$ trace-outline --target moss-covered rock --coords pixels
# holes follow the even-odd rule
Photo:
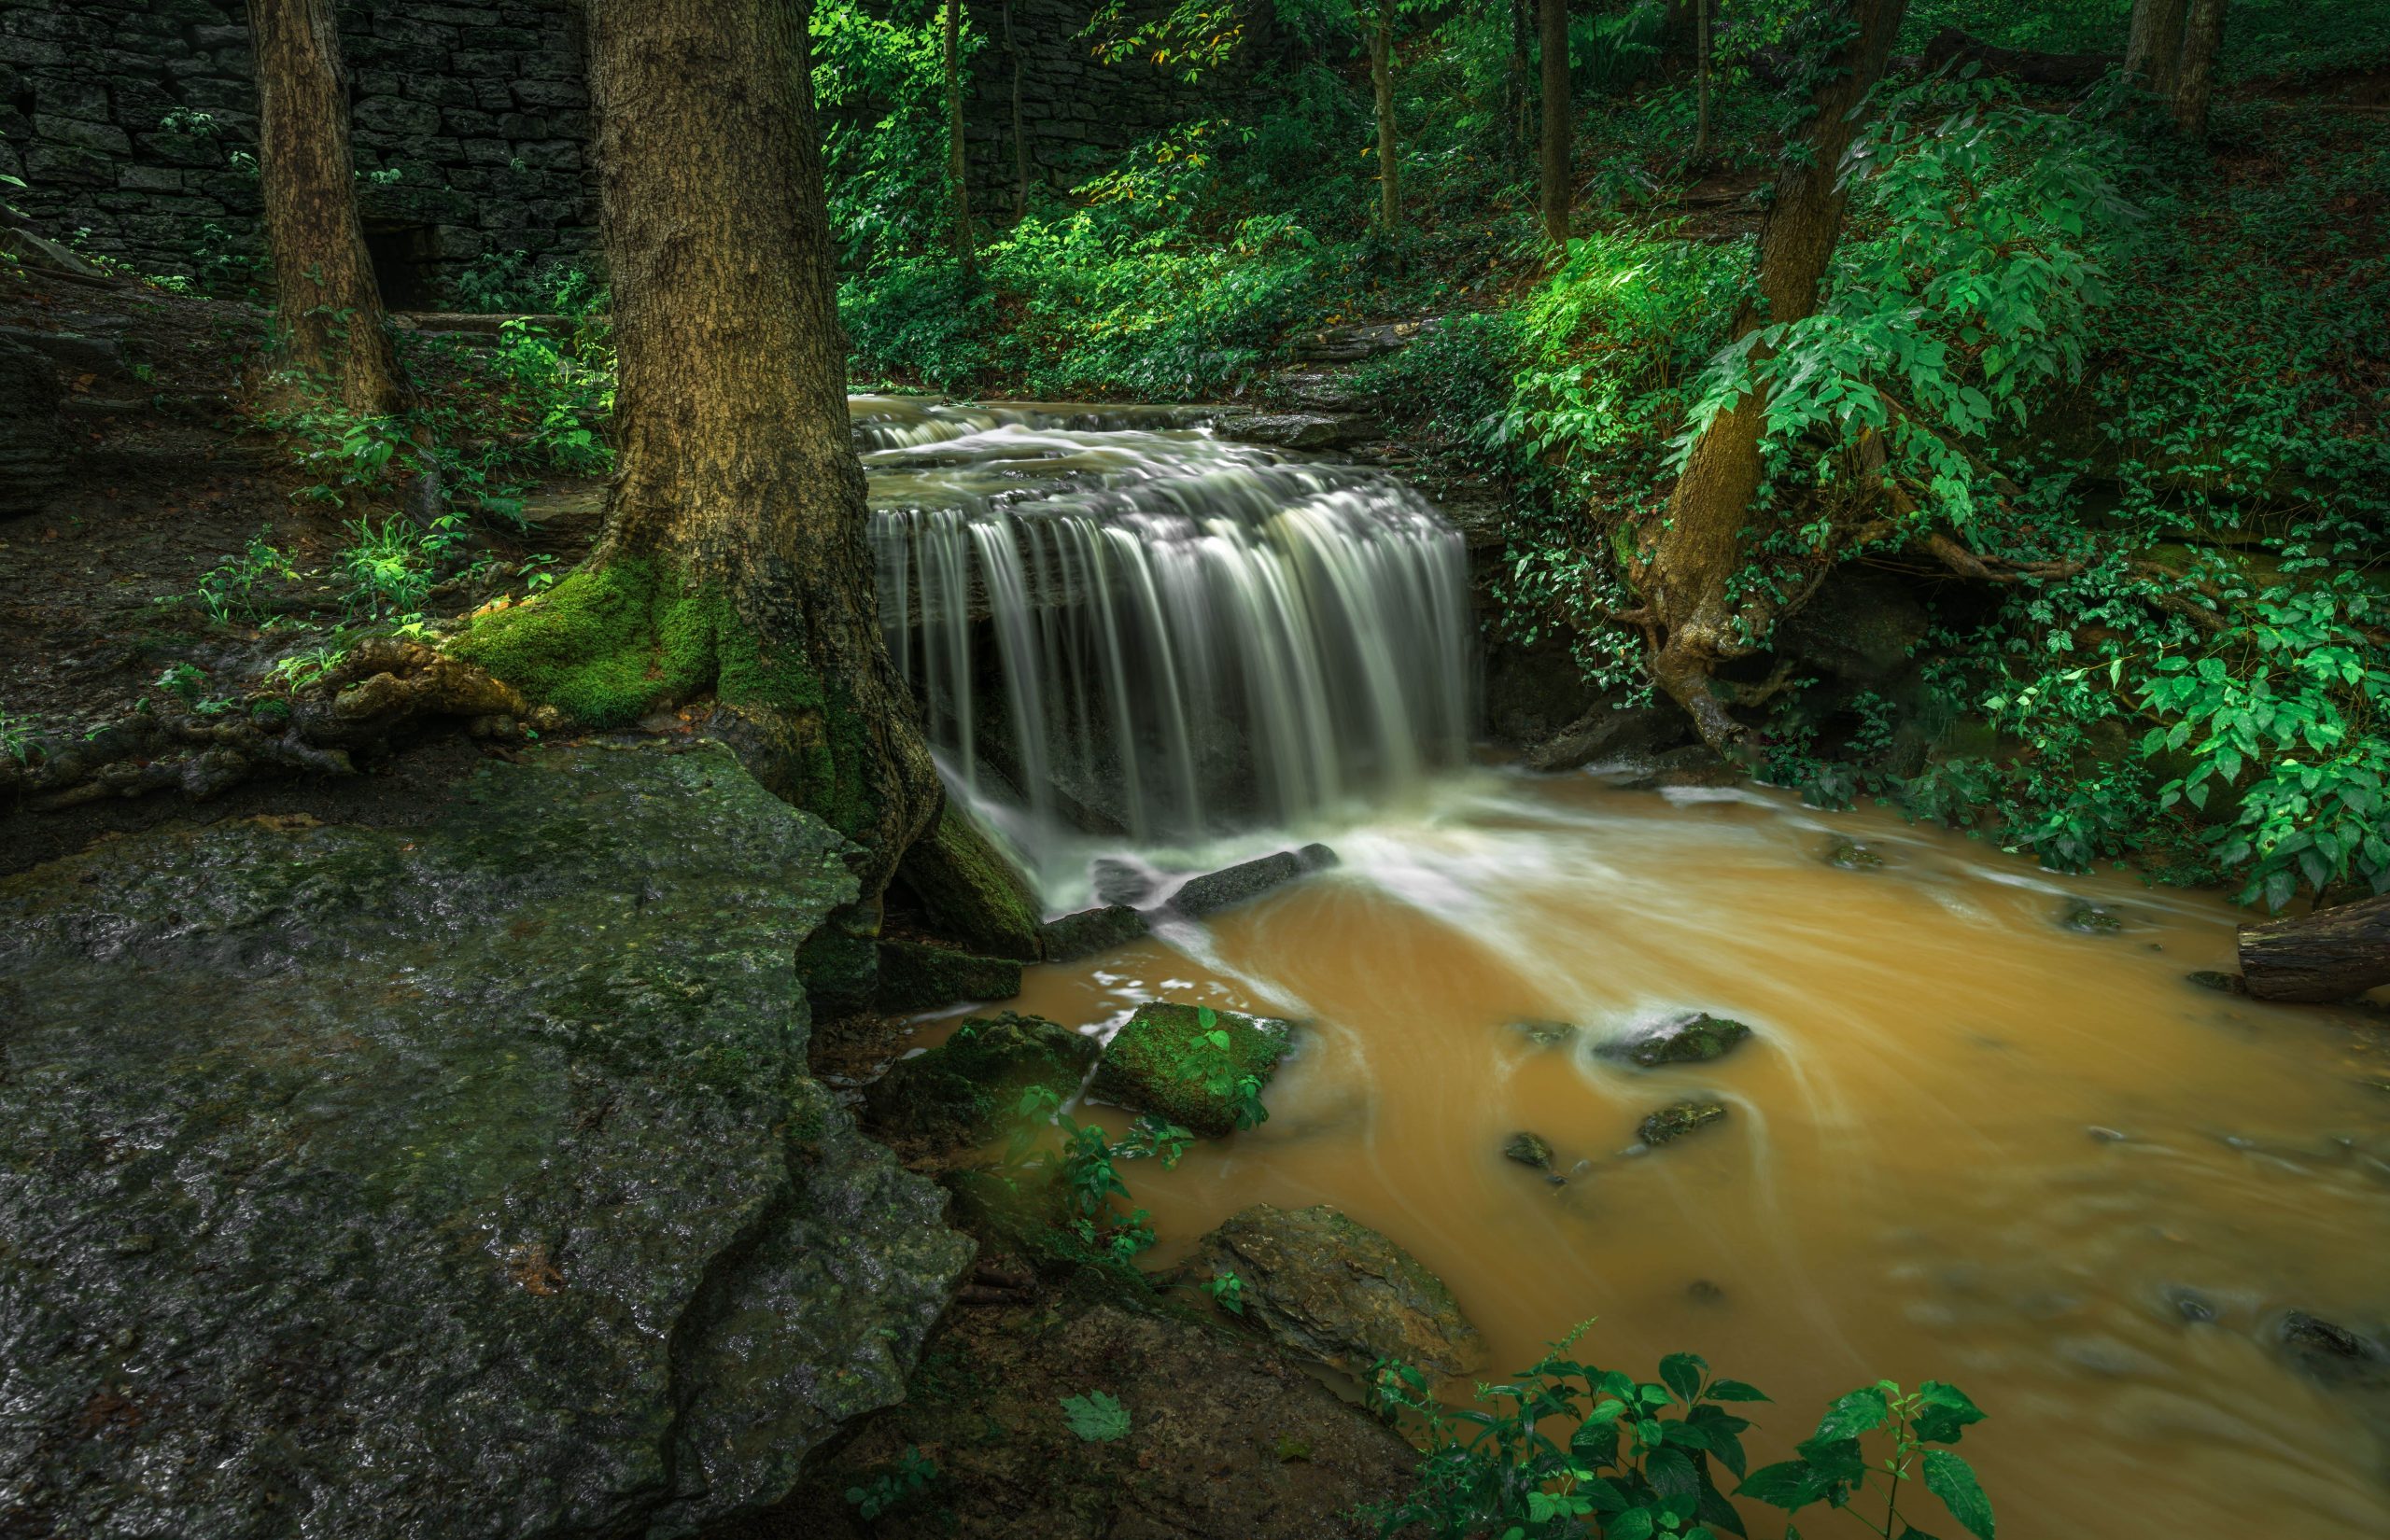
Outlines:
[[[1141,912],[1125,904],[1115,903],[1074,913],[1045,923],[1043,930],[1047,959],[1056,962],[1075,961],[1130,945],[1148,934],[1148,921]]]
[[[1729,1111],[1722,1103],[1704,1100],[1686,1100],[1653,1113],[1641,1121],[1638,1132],[1644,1143],[1655,1147],[1666,1144],[1726,1118]]]
[[[1542,1018],[1523,1018],[1511,1023],[1511,1030],[1536,1048],[1549,1048],[1562,1046],[1573,1042],[1580,1030],[1574,1023]]]
[[[681,1535],[781,1498],[808,1451],[848,1420],[893,1402],[972,1246],[942,1224],[943,1196],[864,1139],[806,1068],[809,1018],[794,967],[799,942],[856,891],[839,836],[766,792],[717,745],[679,751],[545,749],[478,770],[429,825],[395,830],[254,820],[137,834],[0,881],[0,1463],[26,1533],[279,1540],[295,1533],[504,1536]]]
[[[899,866],[899,877],[915,895],[931,928],[939,934],[991,956],[1032,962],[1042,958],[1040,908],[1034,889],[1014,861],[989,837],[967,810],[949,798],[934,828],[908,848]]]
[[[1602,1046],[1599,1051],[1607,1057],[1648,1068],[1677,1064],[1706,1062],[1718,1059],[1751,1037],[1751,1029],[1740,1022],[1698,1012],[1683,1014],[1641,1029]]]
[[[994,1138],[1026,1090],[1040,1085],[1065,1101],[1076,1094],[1101,1050],[1096,1041],[1041,1017],[1008,1013],[967,1020],[942,1044],[895,1064],[864,1093],[874,1129],[893,1137],[925,1140],[945,1147],[982,1145]]]
[[[1204,1280],[1233,1272],[1240,1281],[1244,1317],[1288,1348],[1360,1374],[1381,1357],[1401,1357],[1438,1378],[1469,1374],[1485,1363],[1486,1345],[1441,1280],[1388,1238],[1325,1205],[1291,1211],[1262,1203],[1240,1211],[1199,1242],[1193,1271]]]
[[[1554,1159],[1554,1147],[1540,1136],[1529,1131],[1512,1133],[1501,1152],[1505,1158],[1534,1169],[1549,1172]]]
[[[1021,991],[1022,964],[1016,960],[977,955],[913,942],[883,941],[878,946],[878,1003],[880,1009],[893,1012],[935,1010],[963,1001],[993,1001],[1012,998]]]
[[[1165,1117],[1200,1134],[1220,1138],[1236,1130],[1238,1103],[1231,1083],[1247,1076],[1266,1084],[1289,1048],[1291,1023],[1178,1003],[1150,1002],[1140,1006],[1104,1049],[1090,1088],[1098,1098]],[[1225,1047],[1214,1039],[1224,1035]]]
[[[2125,928],[2124,919],[2104,905],[2085,899],[2072,899],[2064,905],[2060,914],[2059,922],[2062,928],[2082,934],[2113,934],[2121,932]]]
[[[1839,869],[1853,871],[1873,871],[1882,869],[1886,863],[1883,857],[1864,845],[1846,837],[1838,837],[1830,842],[1825,858],[1828,863]]]

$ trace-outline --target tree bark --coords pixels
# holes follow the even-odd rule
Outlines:
[[[1380,176],[1380,216],[1382,228],[1390,234],[1399,224],[1399,147],[1395,118],[1392,81],[1395,0],[1381,0],[1371,43],[1371,61]]]
[[[885,651],[879,627],[863,475],[851,441],[819,142],[814,120],[805,11],[794,0],[598,0],[590,9],[590,67],[604,247],[612,286],[618,364],[619,469],[591,566],[542,597],[552,617],[574,613],[622,627],[632,688],[662,675],[714,691],[714,725],[766,786],[856,839],[865,896],[875,900],[902,852],[936,815],[942,795],[908,696]],[[563,626],[554,639],[582,667],[592,642]],[[498,656],[539,656],[537,635]]]
[[[962,0],[944,0],[944,63],[953,224],[952,241],[955,257],[967,273],[975,266],[975,252],[968,192],[961,63]]]
[[[2227,0],[2191,0],[2185,30],[2179,68],[2174,84],[2172,114],[2177,132],[2188,138],[2204,139],[2207,133],[2214,67],[2219,54],[2226,21]]]
[[[1711,421],[1694,446],[1667,505],[1666,521],[1644,557],[1638,581],[1655,646],[1652,665],[1654,680],[1687,710],[1708,744],[1723,751],[1746,731],[1726,711],[1711,684],[1719,662],[1752,651],[1752,620],[1730,595],[1730,581],[1744,561],[1744,532],[1763,478],[1761,441],[1767,404],[1764,389],[1754,389]],[[1840,165],[1857,136],[1859,112],[1882,74],[1906,0],[1846,0],[1851,33],[1825,63],[1809,128],[1779,172],[1773,208],[1761,236],[1757,301],[1737,321],[1736,336],[1811,315],[1843,224],[1848,198]]]
[[[2239,962],[2251,997],[2300,1003],[2345,1001],[2390,982],[2390,895],[2383,895],[2239,930]]]
[[[398,371],[357,208],[350,147],[348,104],[330,0],[246,0],[258,82],[260,122],[259,163],[267,243],[274,276],[280,342],[291,365],[332,392],[350,412],[370,415],[394,415],[401,406]]]
[[[2141,80],[2151,93],[2170,101],[2174,95],[2186,35],[2187,0],[2136,0],[2130,18],[2125,64],[2126,72]]]
[[[1572,116],[1570,107],[1567,0],[1539,0],[1540,99],[1540,203],[1547,238],[1565,252],[1569,239],[1573,193]]]

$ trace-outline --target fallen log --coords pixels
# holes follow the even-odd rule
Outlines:
[[[2251,997],[2280,1001],[2326,1002],[2348,1000],[2390,982],[2390,893],[2241,929],[2238,943],[2241,969]]]
[[[1956,27],[1944,29],[1928,42],[1920,61],[1922,69],[1932,73],[1954,63],[1974,63],[1989,73],[2003,75],[2029,85],[2058,88],[2080,88],[2093,84],[2122,61],[2118,54],[2065,54],[2001,48],[1976,39]]]

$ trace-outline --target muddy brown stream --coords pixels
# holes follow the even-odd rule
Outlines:
[[[1162,1238],[1157,1267],[1244,1204],[1332,1204],[1395,1238],[1446,1280],[1509,1371],[1588,1317],[1581,1357],[1648,1378],[1659,1354],[1682,1348],[1765,1390],[1754,1458],[1782,1458],[1832,1394],[1877,1378],[1952,1379],[1990,1413],[1965,1439],[2010,1535],[2365,1537],[2390,1534],[2382,1405],[2302,1379],[2274,1343],[2285,1310],[2378,1327],[2390,1303],[2390,1037],[2356,1014],[2266,1007],[2186,983],[2187,971],[2230,967],[2234,911],[2214,896],[2151,889],[2130,877],[2057,878],[1990,847],[1876,814],[1822,814],[1772,791],[1646,792],[1480,768],[1324,834],[1344,864],[1241,909],[1079,965],[1033,969],[1018,1007],[1099,1032],[1155,995],[1306,1019],[1301,1052],[1272,1085],[1264,1127],[1195,1149],[1175,1170],[1126,1169]],[[1758,1038],[1715,1064],[1636,1071],[1583,1051],[1637,1022],[1692,1006],[1750,1022]],[[1641,1116],[1693,1090],[1725,1100],[1730,1118],[1665,1149],[1630,1154]],[[1560,1187],[1498,1154],[1516,1129],[1543,1134],[1573,1176]],[[2072,897],[2095,898],[2126,919],[2121,934],[2078,934],[2059,923]],[[1510,1029],[1522,1016],[1580,1023],[1575,1047],[1539,1048]],[[1822,859],[1834,837],[1863,838],[1888,865],[1848,872]]]

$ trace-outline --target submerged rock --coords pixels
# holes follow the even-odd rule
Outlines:
[[[1221,1138],[1237,1130],[1237,1099],[1229,1083],[1248,1075],[1266,1085],[1289,1048],[1292,1023],[1179,1003],[1149,1002],[1140,1006],[1104,1049],[1090,1089],[1098,1098],[1169,1119],[1199,1134]],[[1215,1032],[1227,1036],[1225,1048],[1210,1041]]]
[[[2200,970],[2185,974],[2186,981],[2200,987],[2226,994],[2243,995],[2247,993],[2246,980],[2240,973],[2212,970]]]
[[[1386,1237],[1325,1205],[1290,1211],[1262,1203],[1240,1211],[1198,1243],[1194,1270],[1205,1279],[1232,1271],[1241,1280],[1244,1315],[1286,1347],[1361,1374],[1381,1357],[1399,1356],[1437,1378],[1468,1374],[1485,1363],[1486,1345],[1439,1279]]]
[[[676,1536],[780,1500],[809,1451],[846,1421],[893,1402],[972,1246],[943,1225],[944,1196],[866,1141],[806,1069],[808,1013],[795,977],[797,944],[855,889],[839,835],[766,793],[717,745],[675,751],[546,749],[477,771],[426,827],[377,829],[251,820],[126,836],[0,883],[0,1463],[26,1533],[260,1539],[291,1535]]]
[[[1648,791],[1690,788],[1718,788],[1740,785],[1749,779],[1749,773],[1742,765],[1723,758],[1704,745],[1693,744],[1653,755],[1620,769],[1630,777],[1622,783],[1626,790]]]
[[[2065,929],[2081,933],[2093,934],[2111,934],[2120,932],[2124,928],[2124,921],[2106,907],[2088,900],[2075,899],[2069,902],[2061,912],[2059,922]]]
[[[1021,991],[1022,964],[1010,959],[991,958],[913,942],[885,941],[879,944],[877,1003],[883,1012],[934,1011],[964,1001],[995,1001],[1012,998]]]
[[[1146,936],[1149,923],[1141,912],[1125,904],[1114,903],[1071,914],[1045,923],[1043,929],[1046,956],[1050,962],[1070,962],[1124,946]]]
[[[1549,1172],[1554,1159],[1554,1150],[1549,1142],[1534,1132],[1521,1131],[1511,1136],[1502,1150],[1503,1157],[1525,1166]]]
[[[1534,1046],[1540,1048],[1559,1046],[1573,1042],[1580,1029],[1574,1023],[1537,1018],[1516,1020],[1511,1024],[1511,1029]]]
[[[1144,903],[1151,897],[1157,881],[1150,872],[1132,861],[1114,857],[1099,857],[1090,863],[1090,883],[1093,896],[1104,904],[1132,906]]]
[[[1736,1048],[1752,1035],[1751,1029],[1742,1023],[1698,1011],[1674,1016],[1601,1046],[1600,1054],[1646,1068],[1715,1060]]]
[[[2338,1323],[2295,1309],[2285,1316],[2278,1332],[2286,1357],[2299,1368],[2327,1383],[2372,1387],[2390,1386],[2390,1348]]]
[[[1863,844],[1848,838],[1836,838],[1830,845],[1825,858],[1830,864],[1843,870],[1861,871],[1879,870],[1886,865],[1883,857]]]
[[[864,1092],[874,1129],[893,1137],[928,1139],[945,1145],[977,1145],[993,1139],[1026,1090],[1042,1085],[1064,1101],[1075,1096],[1101,1050],[1094,1040],[1042,1017],[1008,1013],[964,1021],[944,1043],[895,1064]]]
[[[1664,1145],[1726,1118],[1729,1113],[1726,1106],[1716,1101],[1686,1100],[1648,1115],[1638,1127],[1642,1142],[1654,1147]]]
[[[1331,847],[1315,842],[1292,851],[1279,852],[1188,879],[1173,897],[1169,907],[1186,917],[1200,918],[1248,901],[1300,876],[1335,866],[1339,860]]]

